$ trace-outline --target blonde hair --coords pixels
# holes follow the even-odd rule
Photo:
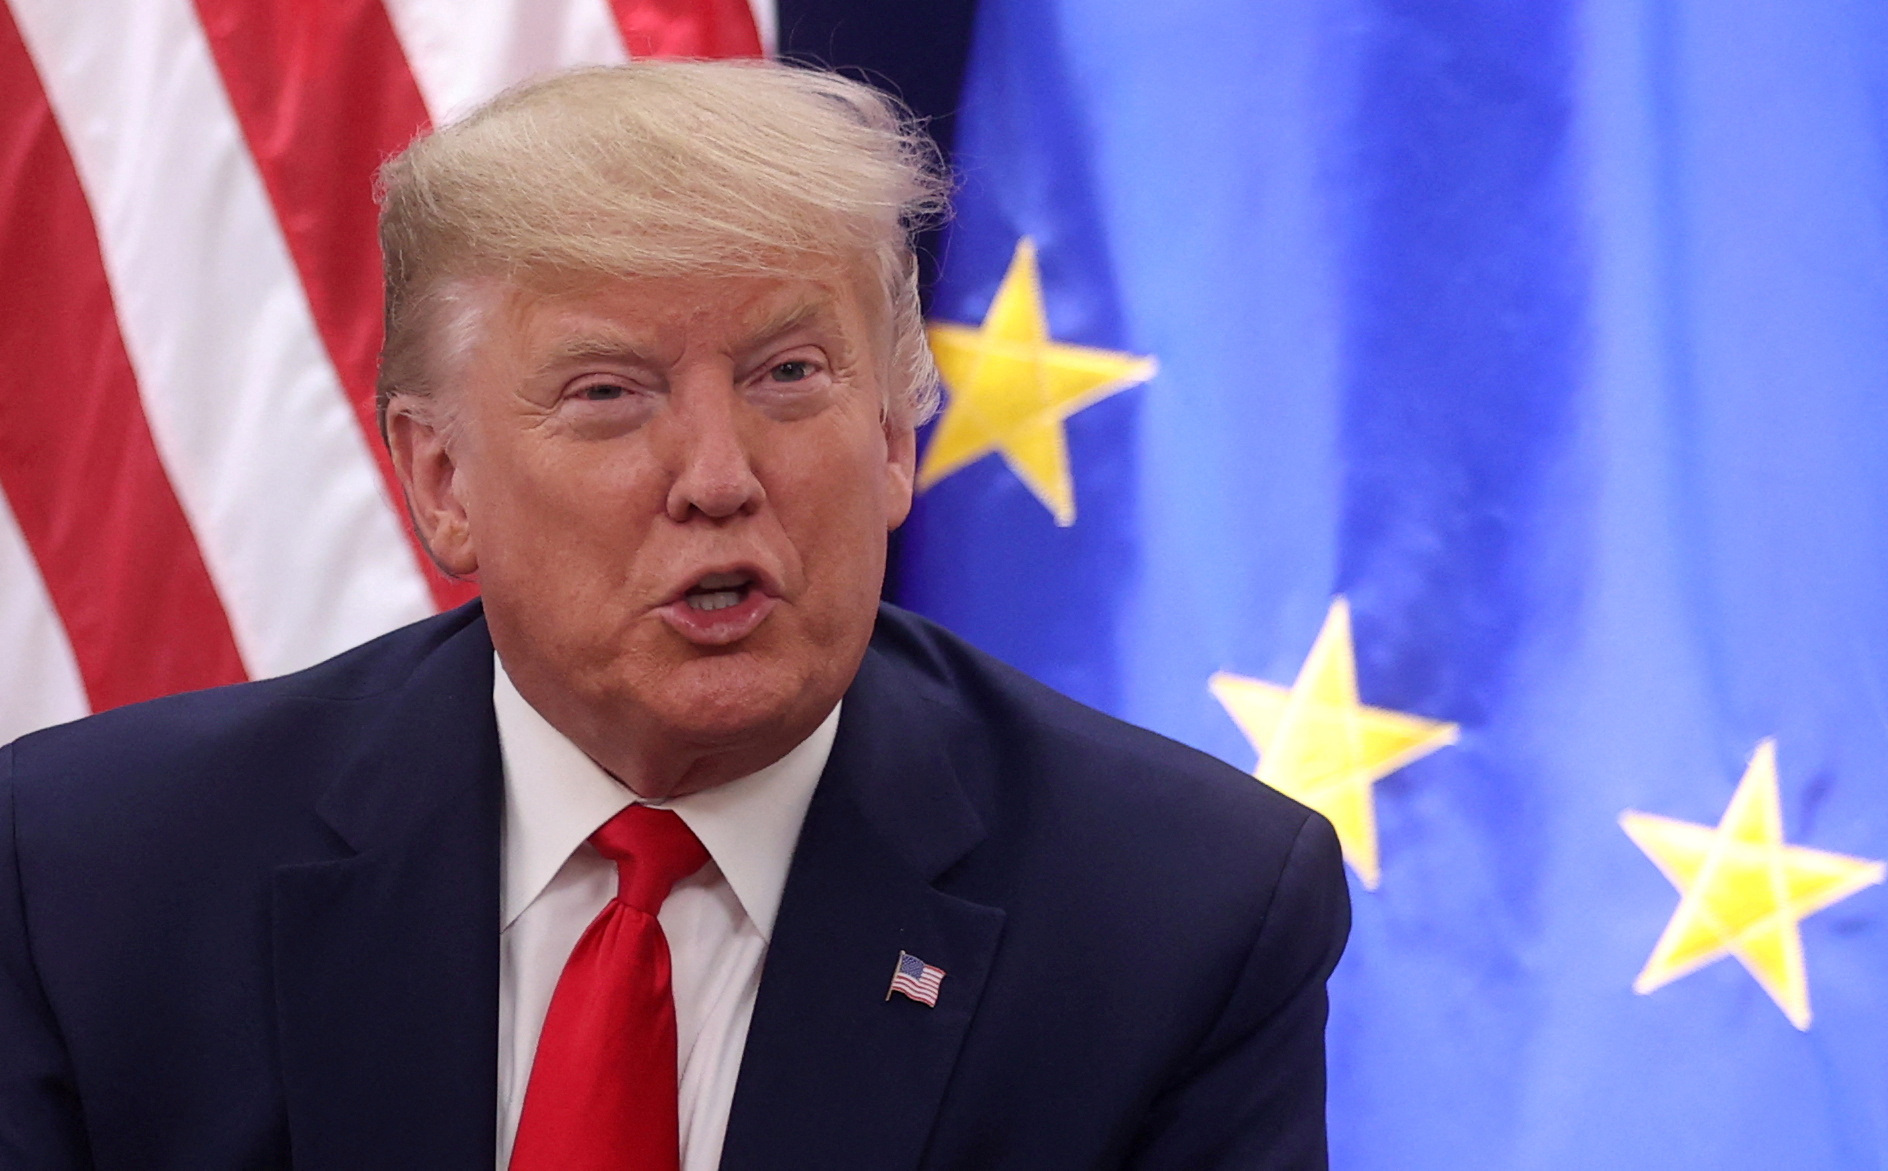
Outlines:
[[[935,413],[939,387],[919,308],[913,234],[944,215],[947,184],[934,144],[896,101],[863,84],[823,71],[770,62],[649,61],[566,72],[511,89],[459,121],[420,138],[380,169],[380,238],[386,274],[385,333],[376,398],[384,432],[388,403],[395,395],[429,396],[442,365],[467,345],[476,328],[476,300],[459,295],[467,280],[495,277],[518,286],[578,277],[805,276],[809,260],[861,264],[882,291],[890,341],[886,417],[913,426]]]

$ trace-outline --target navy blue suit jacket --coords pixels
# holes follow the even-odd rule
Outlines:
[[[1323,987],[1347,934],[1348,902],[1336,841],[1326,821],[1222,763],[1059,697],[922,620],[887,607],[853,687],[790,869],[734,1097],[722,1166],[730,1171],[1117,1168],[1311,1168],[1324,1166]],[[494,1153],[502,773],[492,706],[492,646],[477,604],[406,628],[295,676],[139,704],[20,739],[0,755],[0,1168],[490,1169]],[[947,971],[935,1009],[885,992],[901,949]]]

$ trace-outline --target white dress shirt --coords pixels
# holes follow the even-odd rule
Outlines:
[[[792,854],[808,804],[830,752],[839,716],[838,706],[808,738],[767,769],[710,790],[653,804],[676,811],[709,852],[711,862],[676,885],[657,915],[670,949],[678,1036],[681,1171],[713,1171],[717,1167],[763,963]],[[502,840],[497,1169],[507,1168],[542,1024],[558,978],[579,937],[616,892],[616,867],[586,843],[590,834],[636,798],[523,700],[500,664],[496,665],[493,697],[505,776],[505,809]]]

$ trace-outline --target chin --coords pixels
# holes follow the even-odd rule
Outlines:
[[[731,746],[791,733],[806,734],[840,697],[837,691],[826,700],[816,680],[787,664],[766,662],[751,654],[736,653],[703,657],[678,668],[647,699],[645,707],[658,725],[666,726],[672,736],[706,747]]]

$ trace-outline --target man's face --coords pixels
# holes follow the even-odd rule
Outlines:
[[[641,791],[699,788],[768,764],[810,731],[849,685],[871,632],[884,571],[885,535],[910,507],[914,449],[912,430],[882,421],[884,325],[864,308],[853,281],[836,272],[822,279],[705,278],[616,281],[551,295],[493,286],[474,348],[440,398],[443,428],[396,420],[394,440],[423,528],[450,569],[478,574],[494,642],[522,694],[578,744]]]

